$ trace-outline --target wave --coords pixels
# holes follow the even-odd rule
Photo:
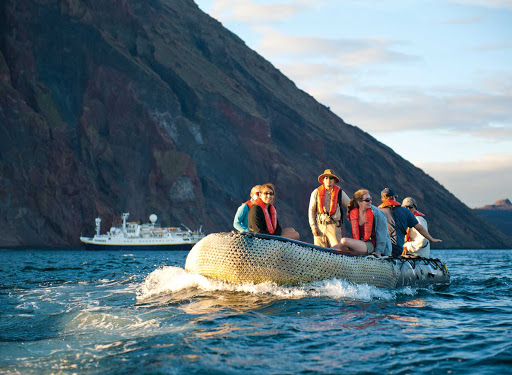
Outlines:
[[[137,299],[140,303],[152,297],[165,294],[182,292],[188,289],[196,289],[205,292],[240,292],[258,295],[268,295],[283,299],[298,299],[308,297],[346,298],[358,300],[369,301],[374,299],[391,300],[395,299],[397,294],[416,295],[416,289],[408,287],[396,290],[380,289],[374,286],[353,284],[344,280],[334,279],[313,282],[296,286],[280,286],[274,283],[266,282],[258,284],[248,283],[235,284],[207,278],[203,276],[189,273],[182,268],[169,266],[160,268],[148,275],[143,283],[137,290]]]

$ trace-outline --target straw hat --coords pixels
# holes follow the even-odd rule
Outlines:
[[[326,169],[323,174],[321,174],[318,178],[319,183],[321,183],[322,185],[324,177],[329,177],[333,176],[337,184],[338,182],[339,184],[340,180],[331,169]]]

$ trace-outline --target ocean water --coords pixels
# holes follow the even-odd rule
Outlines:
[[[412,288],[390,290],[352,284],[336,279],[294,287],[280,287],[272,284],[246,285],[227,284],[188,274],[183,270],[187,252],[135,252],[25,251],[0,251],[0,374],[437,374],[512,374],[512,250],[433,250],[432,255],[445,261],[451,273],[451,285],[443,290]]]

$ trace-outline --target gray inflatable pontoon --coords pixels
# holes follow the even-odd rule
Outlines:
[[[359,284],[367,284],[385,288],[395,288],[407,286],[449,285],[450,277],[447,267],[438,259],[393,257],[377,258],[372,256],[360,257],[343,255],[333,250],[277,236],[232,232],[210,234],[198,242],[187,255],[185,268],[188,272],[234,283],[260,283],[268,281],[281,285],[291,285],[335,278]]]

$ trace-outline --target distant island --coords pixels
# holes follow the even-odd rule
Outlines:
[[[512,238],[512,202],[508,199],[500,199],[495,202],[491,205],[486,205],[482,207],[473,209],[478,213],[490,222],[506,235]]]

